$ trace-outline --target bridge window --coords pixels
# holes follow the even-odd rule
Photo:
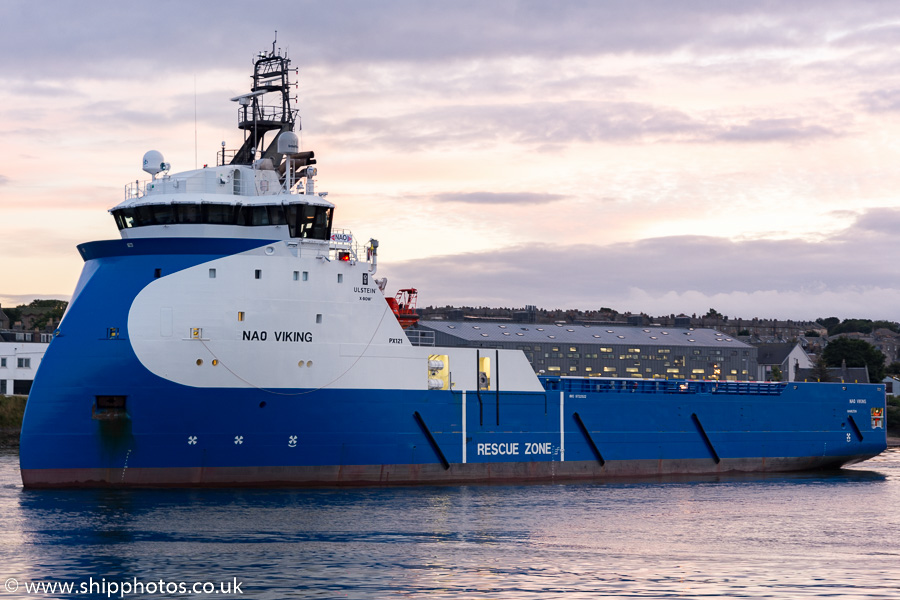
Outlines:
[[[331,225],[332,207],[316,206],[305,204],[289,204],[284,207],[291,237],[324,240],[329,240],[331,233]]]
[[[119,230],[154,225],[187,224],[207,224],[249,226],[289,225],[292,237],[326,240],[330,239],[332,207],[301,204],[293,204],[286,207],[281,205],[242,205],[203,203],[199,204],[170,204],[144,205],[117,209],[112,212]]]

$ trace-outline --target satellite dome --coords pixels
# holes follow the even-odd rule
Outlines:
[[[299,153],[299,138],[294,132],[288,131],[283,131],[277,139],[277,151],[282,154],[290,155]]]
[[[169,169],[169,164],[164,162],[164,156],[158,151],[152,150],[145,153],[143,157],[143,170],[148,173],[154,176],[159,173]]]

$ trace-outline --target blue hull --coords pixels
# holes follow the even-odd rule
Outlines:
[[[885,403],[883,386],[860,384],[770,384],[544,378],[545,392],[378,389],[314,389],[203,388],[178,384],[150,372],[136,356],[126,336],[103,335],[112,327],[125,333],[130,304],[158,267],[169,273],[266,243],[255,239],[200,246],[186,241],[137,240],[126,249],[125,241],[87,244],[79,248],[88,263],[58,336],[50,344],[29,397],[21,437],[20,456],[23,481],[27,487],[99,486],[377,485],[447,482],[594,480],[609,477],[745,471],[778,471],[836,467],[875,456],[887,447],[882,415]],[[99,405],[98,397],[128,397],[125,407]]]

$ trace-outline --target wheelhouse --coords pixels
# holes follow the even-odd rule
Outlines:
[[[298,202],[281,204],[255,204],[251,205],[216,203],[183,203],[172,202],[119,207],[111,211],[119,230],[160,225],[227,225],[249,227],[286,225],[292,238],[329,240],[331,235],[333,207]]]

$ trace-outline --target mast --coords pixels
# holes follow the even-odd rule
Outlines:
[[[271,52],[260,52],[254,64],[253,83],[250,92],[231,99],[240,103],[238,123],[238,128],[245,132],[244,142],[231,161],[232,165],[249,165],[253,163],[257,151],[262,149],[267,132],[277,132],[268,142],[261,157],[272,159],[274,166],[279,166],[283,155],[277,152],[276,142],[281,132],[294,131],[295,123],[299,127],[297,112],[291,105],[290,86],[290,58],[276,51],[274,41]],[[265,96],[270,94],[279,98],[275,103],[267,104],[263,101]]]

